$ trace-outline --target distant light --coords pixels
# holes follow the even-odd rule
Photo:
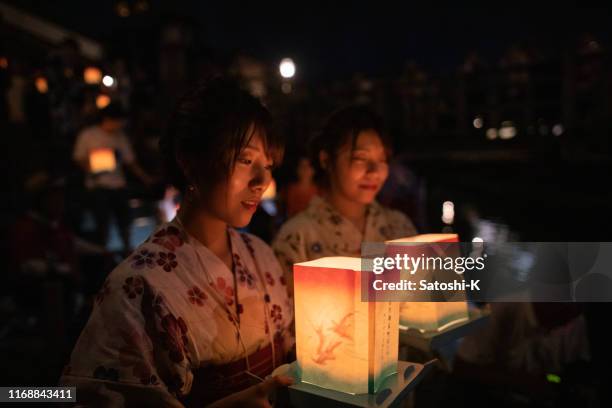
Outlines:
[[[102,80],[103,85],[107,87],[112,87],[115,83],[115,81],[113,77],[109,75],[105,75]]]
[[[134,5],[134,11],[137,12],[145,12],[149,9],[149,5],[147,1],[145,0],[139,0],[141,1],[137,1]]]
[[[127,2],[122,1],[116,4],[116,11],[119,16],[125,18],[125,17],[129,17],[130,13],[130,9],[128,4],[127,3]]]
[[[109,105],[111,101],[111,98],[107,95],[103,94],[99,94],[96,99],[96,105],[98,109],[102,109]]]
[[[448,225],[453,224],[454,220],[455,213],[454,208],[454,203],[450,201],[445,201],[442,206],[442,216],[441,218],[444,223]]]
[[[265,191],[262,196],[261,207],[267,214],[274,217],[278,214],[278,209],[276,205],[274,200],[276,197],[277,192],[276,189],[276,183],[274,179],[272,179],[271,183]]]
[[[546,377],[548,382],[555,383],[561,383],[561,377],[557,375],[553,374],[547,374]]]
[[[48,83],[45,77],[37,77],[35,80],[35,86],[38,92],[42,94],[46,94],[48,91]]]
[[[0,68],[3,69],[7,69],[8,67],[8,59],[5,57],[0,57]]]
[[[279,66],[279,70],[282,77],[287,79],[291,78],[295,75],[296,69],[296,67],[294,61],[290,58],[283,58]]]
[[[274,200],[266,200],[261,202],[261,208],[269,215],[273,217],[275,217],[278,213],[278,209],[276,205]]]
[[[481,116],[478,116],[473,120],[473,124],[474,128],[479,129],[481,129],[483,126],[483,120]]]
[[[288,94],[292,92],[292,85],[289,83],[284,83],[281,85],[281,89],[283,93]]]
[[[158,207],[160,211],[165,222],[169,222],[175,217],[179,207],[178,199],[179,193],[177,189],[171,186],[165,188],[165,190],[163,199],[159,202]]]
[[[472,244],[472,249],[469,257],[476,258],[483,256],[484,248],[484,242],[483,238],[476,236],[472,239],[473,246]]]
[[[499,135],[500,139],[506,140],[515,137],[517,133],[517,130],[512,121],[504,121],[503,123],[502,121],[502,126],[499,130]]]
[[[506,127],[504,128],[500,128],[499,133],[499,138],[505,140],[510,139],[516,136],[517,132],[516,128],[514,127]]]
[[[262,196],[262,200],[270,200],[276,198],[276,184],[274,179],[272,179],[272,180],[267,188],[264,192]]]
[[[562,124],[557,124],[553,126],[552,130],[552,134],[557,137],[562,135],[564,132],[564,128]]]
[[[84,70],[83,75],[84,81],[88,84],[92,85],[99,84],[102,80],[102,74],[101,70],[96,67],[89,66],[91,67],[88,67]]]
[[[497,129],[495,128],[489,128],[488,130],[487,128],[486,135],[487,139],[492,140],[496,139],[498,135]]]

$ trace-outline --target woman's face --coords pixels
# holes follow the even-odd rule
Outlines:
[[[330,176],[331,188],[334,193],[338,193],[350,201],[362,204],[368,204],[372,202],[388,177],[388,166],[385,148],[378,133],[373,130],[364,130],[357,135],[354,150],[351,142],[347,143],[338,151],[335,162],[332,166]]]
[[[249,143],[240,154],[229,176],[227,182],[223,181],[213,188],[208,200],[203,204],[215,217],[222,220],[231,226],[240,228],[248,225],[260,202],[262,195],[272,180],[271,170],[273,164],[271,158],[266,155],[260,132],[255,131]]]

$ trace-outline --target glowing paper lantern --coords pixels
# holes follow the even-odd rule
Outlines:
[[[438,331],[452,325],[468,319],[468,306],[466,301],[445,301],[429,302],[416,301],[412,302],[402,302],[400,306],[400,327],[404,329],[413,328],[423,332]],[[459,243],[457,234],[424,234],[385,242],[387,249],[387,256],[394,256],[398,253],[416,256],[422,255],[437,257],[458,257],[458,246],[451,243]],[[453,271],[445,271],[435,270],[431,271],[417,270],[414,275],[406,278],[414,281],[416,276],[418,281],[426,274],[435,278],[439,278],[444,274],[454,279],[463,280],[462,275],[458,275]],[[454,295],[464,299],[465,293],[459,293],[455,291]],[[403,246],[402,243],[413,243],[417,246]],[[451,245],[429,245],[432,244],[445,244]]]
[[[116,169],[117,165],[116,158],[115,154],[113,150],[108,148],[98,148],[90,151],[89,157],[89,161],[90,169],[93,173],[97,173],[113,171]]]
[[[399,302],[361,302],[361,262],[359,258],[329,257],[294,265],[294,292],[297,359],[301,372],[301,381],[333,390],[354,394],[375,393],[386,377],[397,372],[399,329]]]

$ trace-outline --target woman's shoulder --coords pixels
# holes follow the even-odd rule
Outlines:
[[[385,216],[387,218],[391,220],[397,220],[401,221],[406,220],[410,220],[410,218],[403,212],[397,209],[381,205],[381,209]]]
[[[375,201],[370,204],[370,211],[376,216],[383,217],[389,219],[408,219],[408,216],[401,211],[388,206],[382,204],[377,201]]]
[[[311,199],[307,208],[291,217],[282,225],[281,230],[286,232],[313,231],[317,225],[322,223],[324,215],[330,211],[327,203],[320,196],[316,195]]]
[[[285,229],[290,230],[299,229],[309,225],[313,223],[313,217],[310,211],[307,209],[296,214],[285,221],[280,229]]]
[[[132,251],[111,273],[109,277],[116,279],[127,278],[136,275],[141,275],[146,281],[154,281],[158,274],[162,272],[166,275],[170,272],[177,272],[180,259],[179,253],[185,249],[187,241],[186,237],[183,231],[172,223],[164,223],[157,228],[147,239]]]
[[[312,215],[308,208],[290,218],[281,226],[276,236],[275,241],[279,239],[285,239],[292,236],[305,236],[314,232],[317,224],[317,218]]]

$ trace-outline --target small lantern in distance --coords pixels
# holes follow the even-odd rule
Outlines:
[[[97,149],[91,149],[89,156],[89,161],[90,169],[92,173],[97,173],[110,172],[116,170],[117,164],[115,153],[112,149],[108,148],[99,148]]]

